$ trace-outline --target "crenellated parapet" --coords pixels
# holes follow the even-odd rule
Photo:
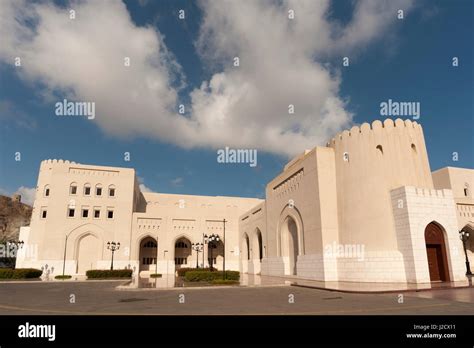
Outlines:
[[[377,135],[383,135],[384,132],[389,132],[396,128],[398,130],[402,129],[405,130],[414,130],[421,131],[421,126],[416,121],[397,119],[395,121],[392,119],[385,119],[383,122],[379,120],[374,120],[371,124],[365,123],[359,126],[354,126],[349,130],[345,130],[334,137],[326,144],[328,147],[332,147],[337,143],[342,141],[356,138],[359,139],[362,137],[376,134]]]

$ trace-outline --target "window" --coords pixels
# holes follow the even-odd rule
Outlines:
[[[84,218],[88,218],[89,209],[85,208],[83,208],[82,211],[82,217]]]
[[[84,195],[89,196],[91,193],[91,188],[90,184],[85,184],[84,187]]]
[[[148,257],[144,257],[142,261],[142,264],[145,265],[156,264],[156,258]]]
[[[68,211],[68,217],[74,217],[75,215],[75,209],[73,208],[69,208]]]
[[[72,195],[76,195],[77,193],[77,185],[74,183],[73,182],[70,186],[70,194]]]
[[[181,242],[177,242],[175,245],[175,248],[188,248],[188,246],[185,242],[179,241]]]
[[[469,197],[470,195],[469,184],[467,183],[465,183],[464,188],[464,195],[465,197]]]
[[[414,154],[418,153],[417,152],[416,145],[412,143],[411,146],[411,148]]]
[[[150,241],[146,242],[143,246],[145,248],[156,248],[157,246],[157,244],[156,243],[152,241]]]
[[[46,209],[42,209],[41,212],[41,217],[42,219],[46,219],[47,215],[47,211]]]
[[[383,155],[383,147],[381,145],[377,145],[376,148],[378,152],[378,154]]]
[[[109,219],[113,219],[114,215],[114,211],[110,209],[108,209],[107,214],[107,218]]]
[[[95,191],[96,196],[101,196],[102,194],[102,187],[99,183],[99,185],[96,185],[96,193]]]
[[[94,209],[94,218],[96,219],[100,218],[100,209]]]
[[[182,264],[186,265],[187,263],[187,258],[175,258],[175,264],[178,265],[184,265]]]
[[[110,198],[111,197],[115,197],[115,188],[113,185],[108,187],[110,188],[108,189],[109,193],[108,192]]]
[[[47,197],[50,195],[50,190],[48,184],[46,187],[45,185],[44,196]]]

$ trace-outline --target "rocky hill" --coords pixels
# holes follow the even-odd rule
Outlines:
[[[11,240],[18,240],[20,227],[23,226],[29,226],[32,212],[32,207],[21,202],[19,196],[14,196],[11,198],[6,196],[0,195],[0,241]]]

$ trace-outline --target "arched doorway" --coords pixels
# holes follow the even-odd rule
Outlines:
[[[156,270],[152,267],[156,267],[157,259],[157,252],[158,248],[157,239],[150,237],[145,237],[140,243],[139,259],[140,261],[140,271],[152,271]]]
[[[189,239],[185,237],[180,237],[182,238],[177,239],[175,243],[175,255],[174,259],[176,268],[187,267],[189,266],[187,266],[189,262],[188,258],[191,254],[192,252],[191,247],[191,243]]]
[[[249,238],[247,234],[248,233],[244,233],[241,242],[242,242],[241,251],[242,272],[244,273],[248,273],[249,262],[250,258],[250,245]]]
[[[283,258],[285,266],[285,275],[297,275],[297,258],[299,254],[298,228],[296,222],[291,216],[287,216],[284,220],[282,224],[280,232],[281,244],[281,255]]]
[[[263,257],[263,243],[261,230],[257,228],[255,231],[253,239],[252,248],[252,259],[262,261]]]
[[[430,222],[425,229],[425,240],[427,252],[428,264],[429,272],[431,281],[450,281],[449,273],[446,249],[443,229],[436,223]]]
[[[99,241],[97,237],[90,233],[87,233],[78,240],[77,245],[77,274],[85,274],[89,270],[96,269],[99,253]]]
[[[219,242],[215,243],[209,243],[208,246],[208,262],[210,266],[212,262],[212,267],[214,268],[221,269],[223,268],[223,264],[224,246],[221,239]],[[211,258],[212,255],[212,260]]]

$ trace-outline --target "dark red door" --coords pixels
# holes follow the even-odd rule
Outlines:
[[[441,281],[441,277],[440,276],[438,260],[439,248],[437,245],[427,245],[427,253],[429,270],[430,278],[431,281]]]
[[[428,224],[425,230],[425,239],[427,251],[428,265],[430,277],[430,281],[450,281],[449,274],[448,262],[443,230],[440,226],[433,222]]]

